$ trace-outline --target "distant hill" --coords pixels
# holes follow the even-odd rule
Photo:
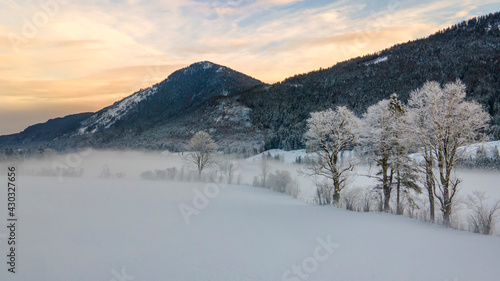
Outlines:
[[[425,38],[398,45],[371,55],[355,58],[338,64],[330,68],[292,77],[270,87],[262,87],[241,95],[242,102],[252,110],[252,123],[270,129],[266,141],[266,148],[275,148],[294,149],[303,147],[302,137],[305,129],[305,122],[311,111],[316,111],[339,105],[345,105],[360,115],[371,105],[397,92],[402,100],[406,101],[411,91],[416,89],[429,79],[444,83],[460,79],[467,85],[467,98],[478,101],[493,118],[494,126],[490,134],[496,139],[500,139],[500,12],[465,21]]]
[[[69,115],[65,117],[57,118],[48,120],[46,123],[38,124],[30,126],[20,133],[10,135],[0,136],[0,149],[2,146],[20,147],[27,146],[29,147],[36,143],[45,143],[65,136],[69,132],[74,131],[80,127],[80,123],[94,114],[92,113],[81,113],[79,114]]]
[[[225,67],[208,62],[200,62],[175,72],[164,81],[149,88],[140,91],[94,114],[84,114],[63,118],[65,126],[56,125],[56,132],[50,132],[54,122],[31,126],[39,129],[33,131],[29,128],[19,134],[0,137],[0,148],[6,146],[24,148],[42,145],[59,150],[79,147],[168,149],[177,151],[198,130],[210,131],[225,151],[252,153],[271,148],[293,149],[302,148],[306,120],[311,112],[341,105],[347,106],[360,115],[371,105],[395,93],[403,100],[407,99],[411,91],[421,86],[425,81],[434,80],[445,83],[459,78],[467,85],[467,99],[479,101],[493,117],[493,126],[489,134],[496,139],[500,139],[500,13],[495,13],[459,23],[428,37],[394,46],[376,53],[342,62],[328,68],[292,77],[272,85],[267,85],[255,79]]]
[[[0,147],[27,148],[42,145],[59,150],[84,146],[113,148],[122,147],[116,143],[118,139],[127,136],[135,136],[149,130],[155,126],[165,124],[181,115],[187,114],[212,97],[231,95],[263,84],[262,82],[227,67],[205,61],[192,64],[188,67],[176,71],[163,81],[146,89],[141,90],[95,113],[87,113],[60,118],[32,126],[18,134],[0,137]]]
[[[188,112],[213,96],[224,96],[263,84],[260,81],[225,67],[205,61],[193,64],[186,68],[174,72],[165,80],[149,88],[140,91],[98,112],[82,123],[81,133],[92,133],[104,131],[108,129],[128,129],[133,128],[144,130],[157,123],[163,123],[172,118]]]

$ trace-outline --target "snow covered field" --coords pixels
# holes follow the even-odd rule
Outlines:
[[[286,195],[247,185],[259,172],[258,162],[250,160],[234,160],[236,172],[242,174],[242,185],[221,185],[193,182],[161,181],[142,180],[139,175],[144,171],[182,166],[177,154],[162,155],[133,152],[95,152],[59,157],[49,161],[36,161],[17,165],[19,169],[17,195],[18,213],[16,274],[7,273],[7,224],[6,189],[0,193],[0,280],[44,281],[89,280],[95,281],[126,280],[274,280],[384,280],[435,280],[439,281],[500,280],[500,237],[481,235],[454,230],[404,217],[380,213],[355,213],[332,207],[307,204]],[[499,173],[462,171],[464,194],[475,189],[487,190],[491,197],[500,198]],[[40,177],[31,175],[42,167],[61,167],[65,165],[83,170],[82,177]],[[299,165],[273,162],[272,169],[298,170]],[[113,174],[123,178],[98,178],[105,164]],[[302,189],[312,189],[310,180],[294,174]],[[355,178],[354,185],[365,185],[369,183]],[[0,177],[5,178],[5,165],[1,164]]]

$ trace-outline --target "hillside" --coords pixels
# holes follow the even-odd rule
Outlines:
[[[174,72],[165,80],[149,88],[140,91],[98,112],[82,123],[79,134],[100,132],[108,129],[133,128],[140,131],[145,130],[157,123],[163,123],[181,114],[185,114],[200,104],[214,96],[224,96],[263,84],[262,82],[228,68],[205,61],[193,64],[186,68]]]
[[[500,139],[500,12],[458,24],[426,38],[398,45],[375,54],[355,58],[338,64],[330,68],[292,77],[269,88],[259,88],[240,96],[245,105],[252,109],[252,122],[270,131],[266,141],[266,148],[275,148],[294,149],[303,147],[302,136],[305,130],[305,121],[311,112],[325,109],[339,105],[345,105],[360,115],[371,105],[395,93],[405,102],[411,92],[430,79],[444,83],[460,79],[467,85],[467,99],[475,100],[482,104],[493,119],[494,127],[490,133],[495,139]]]
[[[184,115],[161,127],[155,128],[136,140],[129,138],[123,142],[132,143],[138,141],[140,147],[146,143],[153,147],[173,149],[179,149],[179,139],[186,139],[197,130],[202,129],[210,131],[227,150],[245,153],[278,148],[289,150],[304,148],[303,135],[305,131],[305,121],[309,116],[310,112],[322,110],[344,104],[360,116],[371,105],[395,93],[399,95],[401,100],[406,101],[410,93],[429,80],[434,80],[444,83],[460,79],[467,85],[467,99],[479,101],[493,118],[493,125],[488,134],[495,139],[500,139],[500,12],[458,24],[426,38],[394,46],[378,53],[352,59],[338,64],[330,68],[295,76],[273,85],[264,85],[227,97],[217,97],[210,100],[188,116]],[[238,119],[228,117],[227,112],[245,111],[252,126],[242,126],[242,122],[230,122]],[[225,119],[229,121],[220,123]]]
[[[263,84],[262,82],[227,67],[205,61],[196,63],[174,72],[165,80],[148,88],[139,91],[95,113],[88,113],[65,117],[32,126],[18,134],[0,137],[0,147],[28,148],[42,145],[59,150],[70,149],[78,147],[124,147],[119,145],[119,139],[134,137],[157,126],[168,124],[171,120],[183,115],[188,115],[206,101],[215,96],[225,96],[234,94]],[[59,125],[62,121],[56,120],[64,120],[64,126]],[[133,140],[130,144],[136,144]]]
[[[465,21],[428,37],[398,45],[373,54],[339,63],[329,68],[291,77],[279,83],[268,85],[226,67],[207,62],[196,63],[187,68],[175,72],[166,80],[147,89],[142,90],[82,120],[74,119],[75,123],[57,134],[47,134],[47,138],[33,138],[28,134],[21,134],[0,138],[0,146],[25,147],[43,145],[60,150],[79,147],[112,148],[137,148],[178,150],[198,130],[208,130],[226,151],[255,152],[270,148],[296,149],[305,147],[302,138],[305,128],[305,121],[311,112],[341,105],[345,105],[360,115],[371,105],[395,92],[405,102],[411,91],[421,86],[425,81],[434,80],[444,83],[460,78],[467,86],[467,98],[480,102],[492,117],[493,126],[488,133],[493,139],[500,139],[500,12]]]
[[[35,143],[44,143],[64,136],[69,132],[71,132],[79,128],[81,122],[87,119],[93,115],[93,113],[81,113],[79,114],[69,115],[65,117],[57,118],[48,120],[46,123],[37,124],[30,126],[18,134],[0,136],[0,147],[4,146],[22,146],[23,144],[31,146]]]

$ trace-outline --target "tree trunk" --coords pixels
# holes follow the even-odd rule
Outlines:
[[[432,186],[429,188],[428,186],[428,192],[430,208],[430,222],[434,223],[435,221],[435,206],[433,190]]]
[[[340,193],[339,193],[335,191],[334,192],[333,197],[333,201],[336,206],[339,207],[340,197]]]
[[[385,188],[384,190],[384,212],[389,213],[390,213],[390,203],[389,205],[390,199],[390,192],[388,192]]]
[[[444,208],[443,213],[443,225],[447,227],[450,227],[451,225],[451,220],[450,222],[452,207],[451,209],[451,204],[447,204]]]
[[[386,160],[385,160],[383,161],[382,162],[383,182],[384,202],[384,212],[389,213],[390,211],[390,198],[391,192],[389,179],[388,172],[388,164]]]
[[[440,172],[440,180],[442,187],[443,190],[441,202],[442,203],[443,221],[443,225],[447,227],[451,226],[450,225],[450,219],[452,208],[449,186],[449,176],[447,176],[447,171],[445,171],[445,167],[443,158],[442,156],[438,158],[438,165]]]
[[[400,205],[400,193],[401,183],[400,174],[398,170],[397,172],[397,180],[398,178],[397,187],[397,206],[396,211],[398,215],[402,215],[402,209]]]
[[[426,187],[428,191],[429,202],[430,210],[430,222],[434,223],[435,221],[435,211],[434,192],[434,188],[433,169],[432,171],[433,165],[432,154],[428,153],[431,155],[426,155]]]
[[[338,178],[336,178],[332,181],[334,181],[334,186],[333,201],[336,205],[337,207],[341,207],[339,206],[340,200],[340,183]]]
[[[444,204],[443,209],[443,225],[447,227],[450,227],[450,220],[452,209],[449,186],[449,180],[445,178],[442,177],[443,191],[443,200]]]

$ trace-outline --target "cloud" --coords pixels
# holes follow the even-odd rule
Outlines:
[[[9,116],[1,120],[12,120],[9,122],[3,122],[0,133],[4,134],[17,132],[34,123],[44,122],[48,119],[81,112],[95,112],[143,88],[146,88],[165,79],[170,73],[186,65],[147,65],[111,69],[100,73],[78,78],[68,79],[30,80],[17,81],[13,80],[0,80],[0,91],[3,100],[0,106],[0,115]]]
[[[468,17],[471,11],[473,11],[478,7],[474,6],[469,6],[464,9],[458,12],[452,17],[453,19],[460,18]]]
[[[38,111],[36,104],[43,104],[47,108],[53,105],[53,111],[43,111],[41,117],[46,118],[49,113],[56,115],[70,113],[69,109],[77,111],[96,110],[165,78],[174,69],[197,61],[208,60],[223,64],[267,82],[276,82],[295,74],[331,66],[337,62],[383,49],[395,44],[425,36],[481,11],[490,12],[498,2],[493,0],[466,0],[459,2],[450,0],[385,2],[360,0],[345,1],[251,0],[180,0],[69,1],[49,16],[46,24],[38,26],[35,34],[20,45],[17,53],[13,47],[9,34],[22,35],[23,27],[44,10],[33,1],[2,0],[0,12],[0,96],[3,108],[18,109],[26,114],[27,110]],[[143,78],[154,65],[160,65],[158,74],[144,84]],[[4,130],[0,124],[0,135]]]

